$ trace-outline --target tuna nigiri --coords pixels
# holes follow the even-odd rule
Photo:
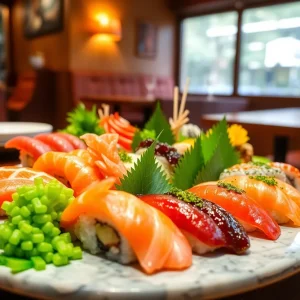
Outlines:
[[[15,148],[19,150],[20,150],[20,156],[21,164],[25,167],[32,167],[33,164],[38,157],[43,154],[47,152],[51,151],[51,149],[48,145],[43,142],[30,137],[24,136],[17,136],[6,142],[5,147],[6,148]]]
[[[53,133],[53,135],[59,136],[63,138],[72,144],[73,148],[76,149],[86,149],[86,146],[84,142],[79,138],[73,135],[67,133],[59,132],[55,132],[57,133]]]
[[[170,218],[178,228],[182,231],[189,241],[194,252],[201,254],[214,250],[214,249],[227,246],[225,237],[220,229],[212,219],[204,213],[195,207],[171,195],[144,195],[138,197],[143,201],[159,210]]]
[[[57,152],[47,152],[38,158],[33,167],[34,170],[42,171],[50,174],[55,177],[63,183],[71,186],[75,193],[76,196],[82,193],[82,192],[93,184],[99,182],[101,179],[95,169],[88,165],[85,160],[78,157],[69,155],[65,153]]]
[[[69,152],[75,149],[71,143],[66,139],[65,138],[55,134],[40,134],[36,136],[35,135],[35,139],[43,142],[48,145],[54,151],[65,152]]]
[[[187,240],[170,219],[159,211],[130,194],[120,191],[110,190],[114,184],[114,179],[109,178],[94,186],[82,194],[69,205],[63,213],[61,219],[61,227],[72,230],[72,226],[76,235],[83,243],[83,247],[94,254],[103,253],[110,259],[125,264],[131,263],[137,260],[145,272],[149,274],[162,269],[181,269],[189,267],[192,262],[192,252]]]
[[[226,182],[245,190],[246,194],[250,196],[253,200],[260,204],[271,216],[278,224],[287,223],[290,219],[295,225],[300,226],[300,209],[296,203],[291,199],[278,187],[275,179],[270,177],[258,176],[235,176],[231,177],[223,178],[222,182]]]
[[[87,149],[90,153],[95,162],[103,176],[104,177],[115,177],[118,184],[119,179],[123,177],[127,172],[123,162],[121,160],[117,150],[118,136],[117,134],[104,134],[100,136],[93,134],[86,134],[81,137],[86,143],[89,149]]]
[[[272,163],[268,163],[273,167],[275,167],[280,169],[286,174],[288,181],[288,183],[292,185],[294,187],[299,191],[300,191],[300,170],[297,168],[289,164],[277,162],[270,162]]]
[[[192,187],[189,191],[202,198],[207,199],[219,205],[232,214],[236,218],[237,218],[247,231],[252,231],[258,229],[265,233],[268,238],[275,240],[280,236],[280,228],[277,224],[261,206],[253,200],[242,190],[235,187],[231,184],[222,184],[222,182],[208,182],[210,183],[205,183]]]

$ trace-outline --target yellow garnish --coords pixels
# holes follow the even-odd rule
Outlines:
[[[191,139],[186,139],[181,142],[184,143],[189,144],[193,146],[195,142],[196,139],[190,138]]]
[[[210,129],[206,131],[206,136],[209,137],[212,133],[213,131],[211,127]]]
[[[240,146],[246,143],[249,139],[247,130],[242,127],[241,125],[233,124],[228,129],[228,133],[232,146],[237,147],[235,146]]]

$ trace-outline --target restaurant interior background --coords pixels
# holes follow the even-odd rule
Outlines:
[[[133,101],[150,96],[160,100],[166,114],[171,115],[174,83],[182,90],[187,77],[191,79],[187,107],[191,111],[190,122],[200,125],[200,115],[210,113],[219,113],[287,107],[300,107],[300,1],[240,0],[153,0],[149,1],[133,0],[46,0],[36,1],[2,0],[0,25],[0,121],[40,121],[51,123],[57,129],[65,126],[67,112],[87,96],[103,97],[103,101],[116,97],[132,100],[119,108],[124,116],[136,125],[144,121],[144,110]]]

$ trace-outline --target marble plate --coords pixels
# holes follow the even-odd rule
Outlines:
[[[4,267],[0,267],[0,288],[36,298],[55,299],[153,299],[172,299],[176,300],[191,299],[202,299],[222,297],[246,291],[266,285],[282,279],[300,271],[300,232],[299,228],[282,227],[282,236],[275,242],[256,237],[251,238],[252,245],[248,253],[241,256],[226,254],[221,252],[203,256],[194,256],[192,268],[182,272],[161,272],[151,276],[147,276],[136,267],[120,265],[86,253],[82,261],[74,261],[68,266],[57,268],[53,266],[47,266],[47,270],[40,272],[31,270],[15,275],[10,274],[9,270]]]
[[[0,146],[4,146],[5,142],[12,138],[16,136],[23,135],[31,137],[41,133],[48,133],[52,132],[53,128],[53,126],[49,124],[44,123],[24,122],[0,122]]]

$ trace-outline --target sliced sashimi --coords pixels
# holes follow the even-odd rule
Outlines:
[[[227,246],[225,238],[222,232],[212,219],[195,207],[171,195],[143,195],[138,197],[143,201],[159,210],[171,219],[178,228],[184,233],[191,245],[194,252],[198,254],[202,254],[214,250],[218,248]]]
[[[120,180],[127,172],[123,162],[121,160],[117,150],[118,134],[104,134],[100,136],[93,134],[86,134],[81,137],[86,143],[89,149],[87,149],[90,153],[95,162],[103,176],[104,177],[111,177],[111,176],[116,178],[116,182],[119,182]]]
[[[75,150],[76,149],[86,149],[86,145],[81,139],[76,136],[67,133],[61,132],[56,132],[52,134],[62,137],[71,143]]]
[[[47,173],[53,176],[59,180],[63,183],[71,186],[75,193],[75,195],[79,195],[93,184],[98,183],[101,179],[95,169],[88,165],[84,159],[74,156],[69,155],[65,153],[57,152],[48,152],[41,156],[35,163],[33,167],[34,170],[42,171]]]
[[[258,229],[265,233],[268,238],[275,240],[280,236],[280,228],[277,224],[262,207],[262,206],[253,200],[242,190],[235,187],[231,184],[222,184],[222,182],[208,182],[210,183],[205,183],[192,187],[189,191],[202,198],[204,198],[219,205],[234,216],[244,227],[246,231],[251,231]]]
[[[184,236],[168,217],[163,214],[158,210],[143,202],[133,195],[120,191],[110,190],[114,184],[114,179],[109,178],[94,186],[74,200],[66,209],[63,213],[61,219],[61,226],[66,229],[74,230],[76,235],[83,242],[83,247],[94,254],[103,253],[110,259],[125,264],[131,263],[137,260],[145,272],[149,274],[164,269],[183,269],[189,267],[192,262],[192,253],[190,245]]]
[[[69,152],[75,149],[70,142],[66,139],[60,136],[53,134],[40,134],[36,136],[35,137],[34,139],[41,141],[46,144],[54,151],[65,152]]]
[[[300,209],[296,203],[292,200],[277,186],[277,182],[274,178],[261,176],[235,176],[231,177],[223,178],[222,182],[226,182],[245,190],[246,194],[250,196],[253,200],[261,205],[278,224],[283,224],[289,222],[290,219],[295,225],[300,226]]]

